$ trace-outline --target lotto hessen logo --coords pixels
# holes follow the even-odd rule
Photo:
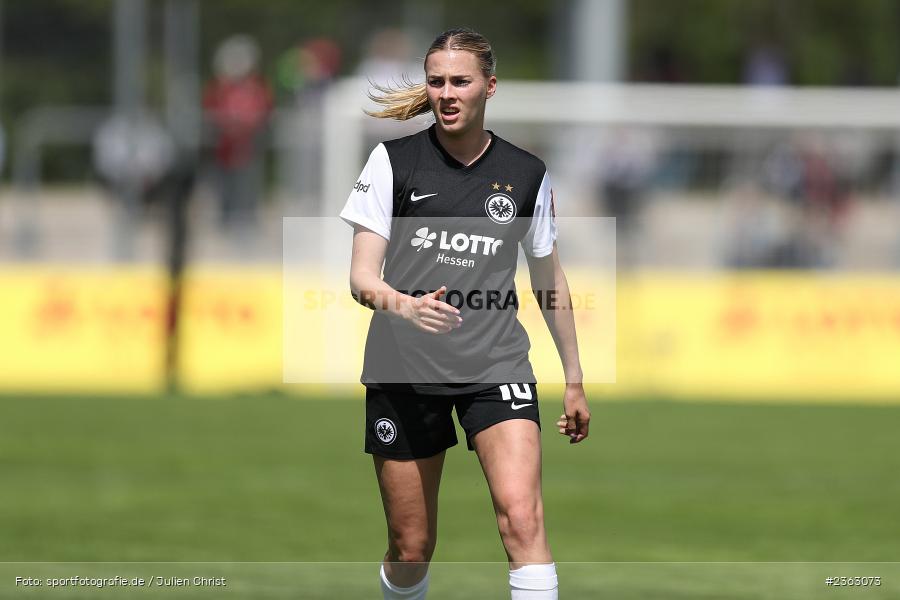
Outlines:
[[[416,236],[411,241],[411,245],[418,248],[417,252],[422,250],[422,248],[428,248],[432,246],[432,241],[437,237],[437,233],[429,233],[427,226],[416,230]]]
[[[503,243],[503,239],[498,239],[488,236],[460,233],[451,234],[444,229],[440,233],[439,248],[443,250],[452,250],[458,252],[467,252],[471,254],[495,255]],[[417,248],[417,252],[424,248],[432,247],[432,241],[438,237],[437,232],[430,232],[427,227],[422,227],[415,232],[415,236],[410,242],[412,246]]]
[[[489,218],[497,224],[508,224],[516,217],[517,209],[515,202],[508,196],[504,194],[498,193],[488,197],[485,203],[485,210]]]
[[[363,184],[359,179],[353,187],[353,190],[356,191],[360,192],[367,193],[369,188],[370,188],[371,184]]]

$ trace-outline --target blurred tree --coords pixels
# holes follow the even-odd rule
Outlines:
[[[630,47],[632,79],[640,81],[661,81],[671,77],[672,72],[681,80],[699,83],[736,83],[740,81],[747,52],[757,43],[777,45],[786,59],[791,83],[802,85],[896,85],[900,71],[900,40],[896,34],[900,19],[900,4],[892,0],[865,0],[861,2],[847,2],[843,0],[678,0],[631,0]]]
[[[741,81],[749,50],[758,44],[775,45],[785,63],[789,82],[804,85],[896,85],[900,74],[900,4],[894,0],[682,0],[631,0],[629,4],[629,69],[631,80],[709,83],[735,83]],[[519,0],[513,5],[472,0],[382,0],[376,3],[359,0],[199,0],[201,79],[209,79],[211,56],[217,44],[234,33],[246,33],[259,40],[264,71],[274,82],[278,59],[287,49],[314,37],[329,37],[342,48],[342,74],[353,73],[372,34],[385,27],[420,27],[441,29],[463,25],[479,30],[494,42],[498,57],[498,73],[501,78],[555,79],[562,75],[554,61],[561,36],[557,26],[567,1]],[[8,0],[3,3],[3,45],[0,93],[0,115],[14,145],[17,119],[31,107],[48,104],[110,104],[112,96],[111,25],[112,0]],[[162,98],[162,0],[148,2],[148,101],[158,107]],[[47,155],[45,174],[52,178],[83,178],[88,163],[86,150],[53,150]],[[418,56],[439,31],[414,30]]]

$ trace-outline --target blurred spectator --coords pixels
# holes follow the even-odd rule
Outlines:
[[[757,268],[771,265],[774,250],[790,237],[788,213],[791,207],[779,199],[764,194],[760,188],[750,182],[735,185],[728,194],[723,195],[721,241],[725,248],[725,264],[730,268]]]
[[[397,29],[384,29],[375,32],[369,41],[366,52],[357,69],[357,74],[381,85],[387,85],[394,81],[399,81],[405,77],[414,81],[424,80],[424,73],[423,62],[414,58],[410,39],[405,31]]]
[[[655,162],[658,143],[654,136],[648,131],[634,128],[612,128],[603,143],[603,150],[599,159],[599,173],[604,215],[618,218],[617,225],[620,232],[627,234],[632,229],[635,215],[639,212],[641,200]]]
[[[92,143],[94,168],[104,185],[117,193],[127,188],[133,189],[144,201],[149,201],[158,190],[174,161],[176,152],[174,141],[161,123],[150,115],[143,114],[132,120],[119,113],[104,121],[94,133]]]
[[[651,49],[648,63],[645,68],[643,74],[639,79],[651,82],[664,83],[683,83],[687,81],[682,62],[679,57],[674,46],[665,42],[660,42]]]
[[[616,228],[619,241],[618,262],[623,268],[632,265],[637,261],[638,236],[636,229],[637,222],[656,162],[661,140],[648,129],[632,127],[611,127],[600,136],[597,154],[591,155],[594,161],[600,200],[602,204],[601,212],[605,216],[616,218]]]
[[[734,215],[728,263],[735,267],[818,268],[830,266],[835,263],[835,248],[841,237],[849,204],[849,195],[846,183],[835,168],[832,148],[820,137],[807,136],[781,141],[771,149],[762,161],[761,178],[764,190],[780,202],[780,206],[767,203],[751,191],[743,190],[731,204]]]
[[[825,217],[829,224],[837,225],[844,216],[848,203],[848,196],[846,187],[839,177],[832,163],[830,149],[823,141],[814,139],[809,141],[801,147],[801,156],[804,167],[804,188],[803,193],[805,202],[809,209]]]
[[[334,40],[324,37],[311,39],[290,48],[282,54],[277,63],[277,80],[279,89],[287,93],[292,100],[321,90],[338,75],[341,64],[341,49]]]
[[[245,35],[235,35],[225,40],[216,51],[214,58],[215,79],[208,84],[204,93],[203,103],[207,118],[213,129],[215,149],[215,165],[219,189],[222,224],[235,225],[243,218],[247,224],[254,222],[256,209],[262,189],[262,136],[272,108],[272,95],[270,89],[258,73],[259,49],[254,39]]]
[[[284,149],[279,156],[279,178],[290,191],[293,197],[309,202],[320,194],[321,147],[324,95],[329,86],[339,74],[341,63],[341,49],[335,41],[329,38],[318,37],[291,47],[280,56],[277,65],[277,80],[280,94],[294,111],[288,127],[276,134],[285,136],[279,146]]]
[[[783,54],[777,45],[767,42],[759,42],[751,47],[745,57],[743,76],[744,83],[753,86],[780,86],[789,84],[789,75],[787,65]]]
[[[804,165],[801,157],[792,143],[788,139],[775,144],[764,158],[762,166],[762,178],[764,187],[779,198],[790,199],[799,202],[804,192]]]

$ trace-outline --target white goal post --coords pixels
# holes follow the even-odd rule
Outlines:
[[[742,130],[758,128],[775,129],[834,129],[891,131],[900,129],[900,90],[889,88],[871,89],[673,85],[502,81],[488,106],[487,123],[523,122],[558,124],[616,124],[734,128]],[[322,133],[322,197],[319,209],[321,215],[337,215],[369,149],[364,147],[365,131],[376,121],[363,113],[363,107],[373,106],[366,98],[367,81],[347,78],[332,86],[325,97]]]

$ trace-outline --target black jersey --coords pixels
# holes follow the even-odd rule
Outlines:
[[[556,236],[550,181],[543,161],[493,134],[487,149],[477,161],[466,167],[443,150],[432,127],[420,133],[380,144],[373,150],[340,216],[347,222],[365,227],[388,239],[383,275],[384,281],[396,290],[416,296],[447,286],[448,292],[443,300],[461,310],[462,326],[445,334],[431,335],[383,312],[375,312],[371,320],[361,382],[370,387],[407,389],[424,394],[469,393],[504,383],[534,383],[534,375],[528,359],[529,338],[517,318],[518,297],[514,281],[520,244],[529,256],[542,257],[551,253]]]

